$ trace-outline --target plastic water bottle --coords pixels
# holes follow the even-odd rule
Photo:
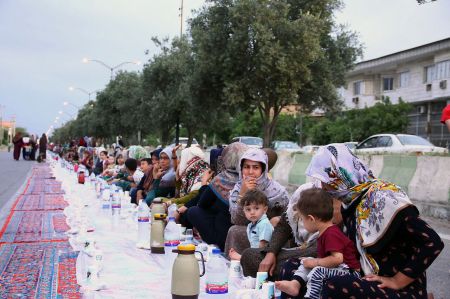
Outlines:
[[[165,229],[164,232],[165,246],[175,246],[179,245],[180,241],[180,235],[179,228],[176,223],[174,217],[170,217]]]
[[[121,203],[119,191],[118,189],[114,188],[114,190],[111,197],[111,206],[113,219],[114,221],[117,220],[117,222],[120,218],[121,207]]]
[[[97,185],[97,181],[96,177],[94,173],[91,173],[90,177],[91,187],[95,188]]]
[[[206,293],[211,294],[223,294],[228,293],[228,274],[226,270],[227,266],[225,262],[220,255],[220,249],[215,248],[212,252],[212,255],[206,266]]]
[[[139,248],[146,248],[150,249],[150,210],[148,206],[145,202],[144,200],[141,200],[138,207],[138,215],[137,219],[138,225],[138,240],[136,246]]]
[[[198,242],[194,241],[193,234],[193,230],[191,229],[186,229],[185,234],[185,242],[184,240],[183,244],[191,244],[196,245],[196,243]]]
[[[105,187],[105,185],[102,179],[98,177],[96,180],[96,194],[98,199],[100,199],[102,198]]]
[[[91,182],[90,183],[90,178],[88,170],[84,167],[83,166],[83,170],[85,179],[85,185],[90,186]]]
[[[110,213],[111,205],[111,193],[109,187],[109,185],[104,185],[102,182],[101,187],[101,192],[102,206],[102,210],[104,215],[108,215]]]
[[[171,204],[168,208],[168,215],[169,219],[173,217],[175,217],[175,213],[177,209],[177,205],[175,204]]]

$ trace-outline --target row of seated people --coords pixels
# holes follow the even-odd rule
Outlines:
[[[206,243],[218,245],[229,258],[240,260],[245,276],[255,276],[258,271],[268,272],[282,293],[282,298],[427,298],[426,279],[426,270],[443,249],[443,243],[435,231],[420,218],[418,211],[403,190],[394,184],[377,179],[363,162],[351,153],[345,145],[333,144],[321,148],[311,161],[306,174],[314,181],[303,185],[290,197],[284,187],[271,178],[269,171],[276,161],[276,155],[273,151],[249,148],[241,143],[232,143],[222,150],[213,171],[205,159],[205,153],[196,146],[183,149],[178,158],[177,149],[169,147],[153,151],[150,158],[140,159],[138,168],[136,159],[116,160],[113,167],[103,167],[103,176],[111,175],[110,182],[118,184],[130,193],[133,202],[137,204],[143,199],[150,207],[155,197],[164,197],[167,204],[177,203],[177,221],[186,227],[195,229]],[[99,157],[103,165],[110,165],[107,154],[100,152]],[[115,168],[123,162],[124,166],[117,174]],[[125,178],[117,175],[124,171]]]

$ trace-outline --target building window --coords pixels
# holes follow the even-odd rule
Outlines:
[[[450,60],[446,60],[448,61],[444,61],[437,63],[436,63],[435,67],[436,75],[436,79],[439,80],[445,79],[450,77]]]
[[[392,77],[387,77],[383,78],[383,91],[389,91],[393,90],[393,88],[394,78]]]
[[[432,83],[432,82],[435,78],[435,67],[436,66],[433,65],[425,67],[425,77],[424,79],[425,83]]]
[[[400,88],[404,88],[409,86],[410,74],[410,73],[411,72],[407,71],[399,74],[399,86]]]
[[[353,91],[354,95],[360,95],[364,93],[364,85],[363,81],[357,81],[353,83]]]

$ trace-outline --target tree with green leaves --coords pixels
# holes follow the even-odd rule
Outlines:
[[[336,142],[361,141],[370,136],[375,134],[386,133],[402,133],[406,132],[408,121],[408,114],[412,108],[411,104],[404,102],[401,99],[398,104],[392,104],[388,98],[383,98],[380,102],[369,108],[351,110],[328,116],[316,121],[306,128],[307,134],[313,144],[321,145]]]
[[[139,106],[142,100],[142,80],[139,74],[132,72],[119,72],[114,79],[109,82],[105,89],[98,94],[96,102],[94,106],[94,115],[99,128],[96,135],[100,137],[113,137],[117,135],[128,136],[138,131],[140,122],[135,112]]]
[[[213,77],[215,84],[211,87],[222,93],[222,97],[232,109],[258,111],[263,123],[264,145],[268,146],[274,135],[277,122],[282,108],[290,104],[300,104],[306,108],[313,108],[325,105],[334,107],[337,100],[335,86],[357,57],[359,46],[353,41],[354,36],[345,31],[336,29],[333,22],[333,11],[339,7],[340,2],[333,0],[312,1],[296,0],[273,1],[269,0],[210,0],[210,5],[205,6],[191,22],[191,29],[195,53],[204,65],[214,66],[218,70]],[[352,41],[347,46],[344,41]]]

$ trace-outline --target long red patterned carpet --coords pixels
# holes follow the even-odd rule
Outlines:
[[[56,181],[52,176],[48,164],[39,164],[34,167],[23,191],[16,199],[6,220],[0,227],[0,298],[82,298],[76,280],[76,272],[75,265],[78,252],[72,251],[65,233],[69,228],[62,210],[68,205],[64,200],[60,182]]]

